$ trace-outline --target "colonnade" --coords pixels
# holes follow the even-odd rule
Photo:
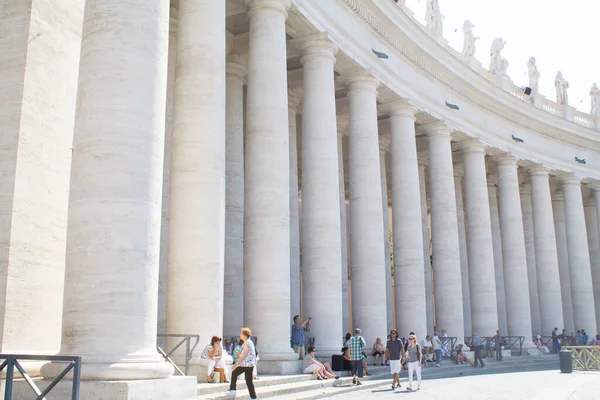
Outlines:
[[[344,332],[359,326],[369,344],[396,326],[403,336],[412,330],[422,337],[441,327],[460,341],[475,332],[486,337],[500,327],[504,334],[525,337],[525,348],[532,347],[532,334],[549,334],[552,328],[584,329],[591,335],[596,333],[600,300],[599,225],[600,187],[571,174],[519,159],[475,138],[467,138],[442,121],[416,123],[419,110],[409,99],[379,97],[381,81],[374,72],[360,68],[335,70],[341,50],[325,32],[286,40],[286,19],[291,0],[246,0],[249,24],[247,53],[237,52],[225,28],[225,1],[180,0],[178,11],[163,4],[140,9],[142,1],[120,3],[86,0],[80,55],[69,60],[79,67],[77,103],[62,113],[74,115],[70,185],[61,186],[62,197],[53,198],[66,238],[64,297],[60,354],[84,355],[83,379],[120,381],[168,378],[174,370],[155,351],[157,328],[168,333],[199,334],[203,343],[215,334],[236,335],[240,326],[247,324],[258,338],[262,372],[285,373],[299,370],[299,363],[289,344],[291,316],[297,313],[312,317],[311,330],[322,355],[338,353]],[[5,248],[19,253],[19,228],[31,229],[34,220],[21,221],[15,207],[24,205],[17,185],[4,202],[14,220],[9,232],[14,235]],[[292,88],[288,83],[288,49],[298,52],[302,69],[302,84]],[[389,224],[393,233],[394,291],[386,240]],[[57,376],[56,366],[50,364],[41,371],[45,377]],[[3,347],[24,349],[28,345],[3,340]],[[1,151],[17,159],[21,150],[14,146]],[[19,278],[5,273],[8,286],[18,285]],[[389,132],[384,132],[377,120],[389,119]],[[386,171],[385,152],[391,159],[391,171]],[[67,183],[64,171],[54,174]],[[391,202],[391,224],[386,220]],[[3,260],[8,269],[16,262]],[[198,351],[191,366],[198,366]],[[23,134],[23,126],[10,133]],[[532,218],[530,230],[524,218]]]

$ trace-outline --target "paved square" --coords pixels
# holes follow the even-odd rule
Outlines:
[[[333,396],[333,398],[356,399],[395,399],[408,397],[413,400],[423,399],[432,400],[449,400],[453,399],[470,400],[589,400],[600,398],[600,372],[575,372],[571,374],[562,374],[558,371],[537,371],[503,374],[496,374],[427,380],[422,381],[421,390],[417,392],[407,392],[408,383],[402,378],[402,388],[395,391],[391,391],[391,384],[387,383],[378,388],[359,391],[355,393]],[[416,388],[416,381],[413,387]]]

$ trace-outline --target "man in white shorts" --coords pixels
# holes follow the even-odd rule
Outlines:
[[[393,377],[392,389],[399,388],[401,387],[400,383],[401,361],[401,357],[402,341],[398,338],[398,334],[396,330],[391,330],[390,335],[391,339],[387,341],[386,350],[386,360],[389,360],[390,371]]]

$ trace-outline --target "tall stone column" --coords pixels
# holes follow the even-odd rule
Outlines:
[[[403,335],[413,330],[419,337],[424,337],[427,333],[427,315],[423,312],[426,308],[425,285],[425,277],[423,265],[423,236],[416,233],[422,231],[421,196],[415,134],[415,116],[417,109],[413,106],[400,101],[388,105],[391,128],[392,184],[392,197],[395,282],[396,316],[396,328]]]
[[[158,3],[153,7],[144,7],[144,1],[115,2],[102,0],[88,0],[85,6],[77,107],[74,134],[67,237],[62,354],[81,355],[83,359],[81,397],[89,398],[134,399],[142,390],[146,399],[190,399],[196,393],[196,379],[190,377],[166,379],[172,375],[173,367],[156,352],[158,275],[165,122],[169,10],[167,2]],[[47,364],[43,369],[44,377],[54,377],[65,365]],[[66,392],[58,390],[56,398],[67,398]],[[216,14],[220,10],[224,19],[224,7],[213,7]]]
[[[302,257],[304,314],[311,317],[311,333],[319,343],[320,352],[325,356],[339,353],[339,342],[343,334],[342,329],[341,246],[338,151],[334,75],[335,55],[338,49],[328,38],[324,32],[301,40],[299,47],[303,67],[302,172]]]
[[[540,309],[541,330],[539,334],[547,334],[557,327],[561,329],[565,326],[562,314],[562,305],[559,270],[555,230],[552,209],[552,203],[548,170],[543,167],[539,166],[529,169],[531,184],[533,217],[535,245],[536,267]]]
[[[245,81],[246,68],[244,60],[238,55],[230,55],[226,66],[226,198],[225,221],[225,249],[223,334],[230,337],[238,335],[238,331],[244,323],[244,287],[243,283],[244,247],[243,243],[244,223],[244,115],[243,92]]]
[[[589,248],[594,297],[595,301],[596,323],[598,326],[600,319],[600,237],[598,229],[598,223],[597,206],[595,196],[593,195],[584,201],[585,215]],[[600,332],[600,325],[595,332]]]
[[[497,309],[498,317],[498,328],[504,336],[508,331],[507,324],[506,302],[502,252],[502,243],[498,208],[497,191],[497,184],[498,180],[496,176],[488,176],[488,189],[490,213],[490,217],[494,254],[494,272],[496,288]]]
[[[596,330],[596,320],[593,287],[584,210],[581,188],[581,179],[573,175],[566,175],[561,177],[565,205],[566,227],[569,264],[574,321],[576,329],[584,329],[590,334]]]
[[[454,174],[454,184],[456,200],[456,208],[460,256],[462,292],[462,301],[464,325],[465,335],[470,336],[472,332],[471,300],[470,295],[469,272],[469,267],[467,243],[465,220],[465,215],[463,199],[463,187],[464,167],[455,165],[453,170]]]
[[[299,371],[299,361],[291,362],[298,357],[289,347],[290,321],[290,254],[290,188],[289,135],[281,133],[289,130],[285,23],[290,0],[246,0],[250,22],[247,102],[245,194],[244,259],[244,280],[245,322],[260,339],[261,362],[265,372],[278,374]]]
[[[376,99],[379,82],[372,76],[365,73],[350,77],[348,94],[350,107],[349,138],[350,227],[350,248],[352,272],[352,297],[353,327],[361,329],[368,344],[372,344],[377,337],[383,335],[387,329],[387,318],[385,290],[385,262],[382,249],[383,237],[383,223],[378,138],[377,111]]]
[[[0,351],[5,354],[28,352],[34,354],[57,354],[61,345],[61,326],[65,264],[65,253],[74,117],[76,108],[77,80],[81,43],[83,12],[83,2],[39,2],[16,0],[3,0],[0,4],[0,116],[0,279]],[[31,376],[39,375],[39,365],[29,365],[25,368]]]
[[[488,336],[492,336],[498,328],[498,320],[496,290],[495,279],[482,279],[482,277],[495,277],[495,269],[491,221],[485,159],[485,146],[479,142],[471,140],[461,143],[465,172],[465,202],[466,208],[470,287],[472,322],[473,331]]]
[[[457,337],[460,342],[464,340],[463,298],[456,293],[462,293],[460,253],[453,172],[451,142],[451,128],[441,123],[435,123],[425,127],[428,138],[430,189],[432,240],[432,251],[436,300],[436,323],[438,330],[445,328],[449,335]]]
[[[569,266],[569,262],[566,227],[566,220],[564,198],[562,191],[553,194],[552,199],[554,222],[556,236],[558,260],[559,264],[559,274],[561,286],[562,311],[565,329],[569,332],[575,332],[575,328],[571,290],[571,284]]]
[[[342,286],[342,326],[343,332],[350,332],[349,317],[348,280],[348,235],[346,211],[347,210],[346,201],[344,165],[343,148],[343,137],[347,135],[348,129],[348,118],[345,116],[342,117],[338,115],[337,119],[338,139],[337,150],[338,148],[338,162],[339,184],[340,210],[341,253],[341,257],[342,263],[341,268]]]
[[[520,186],[521,206],[523,218],[523,225],[527,263],[530,304],[532,329],[532,335],[540,335],[544,333],[541,328],[540,313],[540,306],[537,279],[536,254],[535,247],[533,221],[533,214],[531,196],[531,184],[523,184]]]
[[[177,75],[175,84],[169,207],[167,329],[169,333],[199,334],[203,342],[215,334],[222,334],[223,325],[225,222],[226,198],[226,63],[225,10],[223,3],[206,0],[180,0],[179,5],[179,24],[177,64]],[[200,356],[198,351],[193,358],[191,374],[196,374]],[[176,359],[183,360],[185,349],[176,354]]]
[[[423,157],[418,158],[419,176],[420,197],[421,205],[421,222],[423,237],[423,253],[424,269],[425,289],[426,303],[427,333],[431,335],[434,331],[433,285],[431,271],[430,248],[429,217],[427,203],[426,172],[427,162]]]
[[[386,298],[386,306],[387,328],[388,333],[395,325],[394,320],[395,316],[393,314],[392,305],[394,302],[394,294],[392,290],[392,284],[390,250],[389,208],[388,189],[386,165],[386,155],[389,150],[391,143],[391,137],[387,135],[379,135],[380,157],[380,165],[381,183],[382,201],[383,223],[383,249],[385,264],[385,272],[386,286],[385,290]]]
[[[301,91],[297,89],[291,89],[288,94],[288,114],[289,136],[290,182],[290,246],[290,323],[295,315],[301,315],[301,297],[300,293],[301,287],[300,234],[299,201],[298,165],[297,150],[297,116],[300,111],[301,105]]]
[[[168,240],[169,218],[170,175],[171,153],[171,142],[173,127],[173,113],[174,91],[177,57],[178,13],[177,8],[171,7],[170,12],[167,85],[166,96],[165,132],[163,175],[162,198],[159,273],[158,302],[158,333],[167,333],[167,302],[168,280]],[[166,339],[159,338],[158,343],[161,347],[165,346]]]
[[[495,157],[498,171],[498,199],[502,246],[507,318],[508,336],[525,336],[524,348],[535,348],[531,336],[531,317],[527,268],[527,262],[521,205],[519,190],[519,181],[517,171],[517,159],[513,156],[506,154]]]

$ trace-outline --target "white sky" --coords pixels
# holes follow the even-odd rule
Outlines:
[[[450,46],[461,52],[463,45],[462,23],[468,18],[475,25],[474,34],[480,38],[476,43],[477,49],[476,58],[481,61],[485,69],[489,67],[489,52],[493,39],[501,37],[508,41],[502,54],[510,63],[508,74],[517,86],[528,86],[527,62],[530,56],[535,56],[540,76],[539,92],[555,102],[554,79],[557,71],[561,71],[570,84],[569,95],[569,104],[586,113],[590,112],[590,101],[589,90],[594,82],[600,83],[600,0],[439,0],[441,12],[444,16],[444,36],[449,42]],[[406,4],[415,14],[415,19],[424,24],[426,0],[406,0]]]

